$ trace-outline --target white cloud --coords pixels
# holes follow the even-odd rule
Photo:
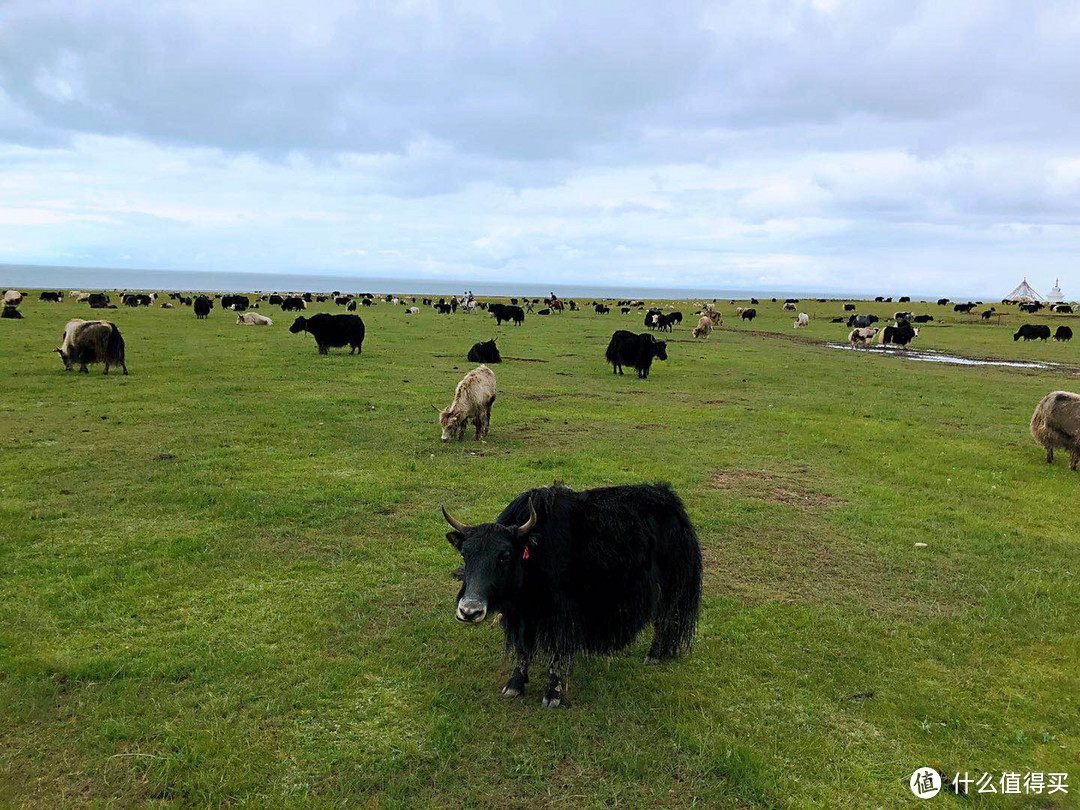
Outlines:
[[[1080,210],[1080,76],[1075,69],[1080,13],[1072,2],[1027,4],[808,0],[657,4],[577,3],[412,2],[386,6],[331,0],[296,4],[14,0],[0,7],[0,261],[121,264],[199,269],[299,270],[630,283],[849,287],[887,278],[895,293],[938,290],[994,296],[1021,276],[1067,279],[1074,270]]]

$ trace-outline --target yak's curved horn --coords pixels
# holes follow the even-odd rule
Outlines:
[[[517,527],[517,533],[519,536],[523,536],[529,533],[533,528],[537,520],[537,514],[530,497],[529,504],[530,515],[527,522]]]
[[[467,533],[472,529],[467,525],[462,523],[450,515],[443,505],[441,508],[444,517],[448,524],[452,526],[456,530],[462,533]]]

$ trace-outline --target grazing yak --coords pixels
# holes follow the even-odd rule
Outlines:
[[[194,313],[197,319],[205,319],[208,315],[213,305],[212,301],[205,296],[201,295],[194,299],[193,306]]]
[[[630,366],[637,371],[639,379],[648,378],[653,358],[667,360],[666,341],[657,341],[653,335],[646,333],[636,335],[626,330],[617,330],[613,334],[606,351],[606,358],[613,366],[613,374],[623,375],[623,365]]]
[[[723,326],[724,323],[722,314],[718,311],[706,307],[700,314],[705,317],[709,318],[714,326]]]
[[[558,484],[524,492],[508,505],[494,522],[471,526],[458,521],[443,507],[443,516],[453,530],[445,536],[464,559],[464,577],[456,602],[455,616],[461,623],[478,624],[489,614],[501,613],[506,648],[513,657],[514,669],[500,694],[511,699],[524,693],[532,660],[542,654],[549,670],[541,705],[553,709],[566,701],[567,678],[577,654],[610,655],[629,646],[647,625],[652,624],[655,633],[645,662],[650,664],[675,657],[691,647],[698,619],[702,586],[702,556],[698,537],[679,497],[666,483],[605,487],[577,492]]]
[[[1039,403],[1034,412],[1030,424],[1030,430],[1036,441],[1046,449],[1046,460],[1048,464],[1053,462],[1054,449],[1068,450],[1070,454],[1070,470],[1076,470],[1080,459],[1080,394],[1063,391],[1054,391],[1045,396]]]
[[[283,312],[307,310],[307,302],[301,297],[291,296],[283,299],[280,306]],[[367,303],[366,298],[364,303]]]
[[[955,304],[952,311],[959,313],[969,313],[973,310],[976,305],[975,303],[967,303],[963,304]]]
[[[87,297],[87,301],[92,309],[104,308],[108,307],[111,297],[103,293],[90,293]]]
[[[1072,339],[1073,335],[1072,328],[1062,325],[1057,327],[1057,329],[1053,337],[1054,341],[1059,341],[1066,342]]]
[[[806,328],[809,324],[809,316],[805,313],[800,313],[794,323],[794,328]]]
[[[610,312],[609,307],[603,304],[595,304],[594,307],[594,312],[597,314],[609,314]]]
[[[246,312],[237,315],[237,325],[247,325],[272,326],[273,322],[271,318],[254,312]]]
[[[470,349],[466,358],[471,362],[482,363],[501,363],[501,356],[496,344],[496,338],[488,341],[475,343]]]
[[[848,311],[853,312],[856,310],[856,305],[852,303],[848,303],[843,305],[843,311],[848,312]]]
[[[450,304],[442,303],[437,303],[432,306],[439,314],[453,314],[453,309]]]
[[[290,327],[290,332],[296,334],[306,331],[315,338],[318,348],[318,354],[327,355],[328,349],[350,345],[350,354],[361,354],[365,331],[364,321],[358,316],[347,314],[336,314],[318,313],[308,318],[299,315]]]
[[[785,303],[783,307],[784,311],[789,311],[793,312],[797,309],[794,303]]]
[[[756,316],[756,309],[752,308],[747,309],[743,309],[739,314],[742,320],[752,322]]]
[[[946,298],[941,298],[936,301],[938,306],[944,306],[948,304],[950,299]]]
[[[283,297],[279,294],[271,294],[268,299],[268,303],[271,305],[280,306],[284,301]]]
[[[81,319],[72,319],[66,325],[61,346],[54,350],[60,355],[67,372],[78,364],[80,373],[88,373],[87,364],[104,363],[104,374],[108,374],[110,366],[118,365],[122,367],[124,376],[129,374],[126,364],[124,339],[115,324],[107,321],[88,321]]]
[[[496,398],[497,391],[495,374],[487,366],[482,364],[466,374],[457,386],[451,405],[439,412],[439,421],[442,441],[462,440],[470,421],[475,425],[475,440],[482,440],[489,432],[492,405]]]
[[[501,325],[503,321],[513,322],[516,327],[524,323],[525,313],[522,307],[514,305],[490,304],[489,311],[497,321],[497,325]]]
[[[413,306],[408,308],[407,307],[406,313],[409,314],[418,314],[420,310],[417,306]]]
[[[39,300],[43,302],[48,302],[61,303],[64,295],[58,291],[44,291],[40,293]]]
[[[854,328],[849,334],[848,340],[852,348],[863,347],[867,347],[871,344],[878,333],[880,329],[873,327]]]
[[[1020,311],[1030,314],[1033,314],[1041,310],[1044,306],[1043,304],[1036,302],[1031,303],[1022,303],[1019,307]]]
[[[356,300],[350,300],[346,306],[347,312],[355,312],[357,307]],[[366,304],[366,298],[365,301]]]
[[[223,309],[231,309],[238,312],[246,311],[250,306],[250,299],[245,295],[224,295],[221,300],[221,305]]]
[[[4,292],[3,299],[3,303],[5,306],[18,307],[22,302],[24,297],[22,293],[16,290],[8,290]]]
[[[863,328],[871,326],[880,320],[878,316],[870,314],[859,315],[850,315],[846,323],[849,328]]]
[[[909,296],[901,296],[898,300],[899,303],[909,303],[911,300]]]
[[[1050,329],[1048,325],[1025,324],[1020,326],[1018,330],[1013,336],[1014,342],[1022,338],[1026,341],[1037,339],[1046,340],[1051,337]]]
[[[702,316],[699,320],[698,324],[692,331],[692,336],[695,338],[701,337],[708,338],[710,335],[713,328],[713,322],[711,318],[707,316]]]
[[[1059,304],[1051,307],[1051,311],[1055,313],[1062,314],[1072,314],[1073,310],[1072,306],[1065,304]]]
[[[896,326],[887,326],[880,330],[877,336],[877,342],[883,345],[896,345],[902,347],[906,347],[919,333],[919,329],[913,327],[906,321],[902,321]]]

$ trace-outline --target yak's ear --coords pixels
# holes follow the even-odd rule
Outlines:
[[[460,552],[466,535],[458,531],[454,530],[446,533],[446,538],[453,547]]]

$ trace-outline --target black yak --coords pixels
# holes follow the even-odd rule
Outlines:
[[[88,373],[87,365],[93,363],[104,363],[104,374],[108,374],[111,365],[120,365],[123,369],[123,374],[127,375],[124,340],[118,328],[113,323],[106,321],[88,321],[81,319],[73,319],[66,324],[61,346],[54,350],[60,355],[67,372],[78,364],[80,373]]]
[[[1025,324],[1020,326],[1018,330],[1013,336],[1014,342],[1022,338],[1026,341],[1037,339],[1046,340],[1051,337],[1049,326],[1045,325]]]
[[[224,295],[221,300],[221,305],[223,309],[232,309],[238,312],[246,311],[250,305],[250,299],[245,295]]]
[[[336,314],[318,313],[309,318],[299,316],[290,327],[290,332],[296,334],[305,331],[314,336],[316,340],[319,354],[326,355],[330,347],[339,347],[350,346],[350,354],[361,354],[365,332],[364,322],[359,316],[347,314]]]
[[[213,305],[212,301],[205,296],[201,295],[194,299],[193,306],[194,313],[197,319],[205,319],[208,315]]]
[[[306,301],[301,297],[291,296],[283,299],[280,306],[283,312],[294,311],[301,311],[306,309]]]
[[[636,335],[626,330],[617,330],[613,334],[606,351],[606,358],[613,366],[613,374],[623,375],[623,365],[629,365],[637,371],[639,379],[648,379],[653,357],[667,361],[666,342],[656,340],[653,335],[646,333]]]
[[[756,309],[752,308],[747,309],[743,309],[739,314],[742,320],[744,320],[752,322],[756,315]]]
[[[512,321],[516,327],[524,322],[525,316],[524,310],[520,306],[516,306],[499,304],[491,304],[489,310],[496,320],[498,326],[504,321]]]
[[[51,302],[58,303],[62,302],[63,294],[58,291],[44,291],[40,293],[39,300],[45,302]]]
[[[464,558],[464,577],[456,602],[456,618],[463,623],[479,623],[490,613],[501,613],[506,648],[513,657],[514,668],[501,694],[510,699],[525,692],[531,660],[543,654],[549,674],[541,705],[552,709],[565,701],[566,679],[578,654],[609,655],[630,645],[647,624],[653,624],[654,634],[646,664],[674,657],[690,647],[698,620],[702,585],[702,558],[699,540],[680,499],[666,483],[607,487],[576,492],[558,484],[521,493],[492,523],[469,526],[453,518],[443,507],[443,515],[453,530],[445,536]]]
[[[470,362],[485,363],[501,363],[501,356],[496,345],[496,338],[488,341],[475,343],[468,352],[467,358]]]
[[[1053,337],[1054,341],[1068,341],[1072,339],[1073,335],[1072,328],[1062,325],[1057,327],[1056,331]]]

